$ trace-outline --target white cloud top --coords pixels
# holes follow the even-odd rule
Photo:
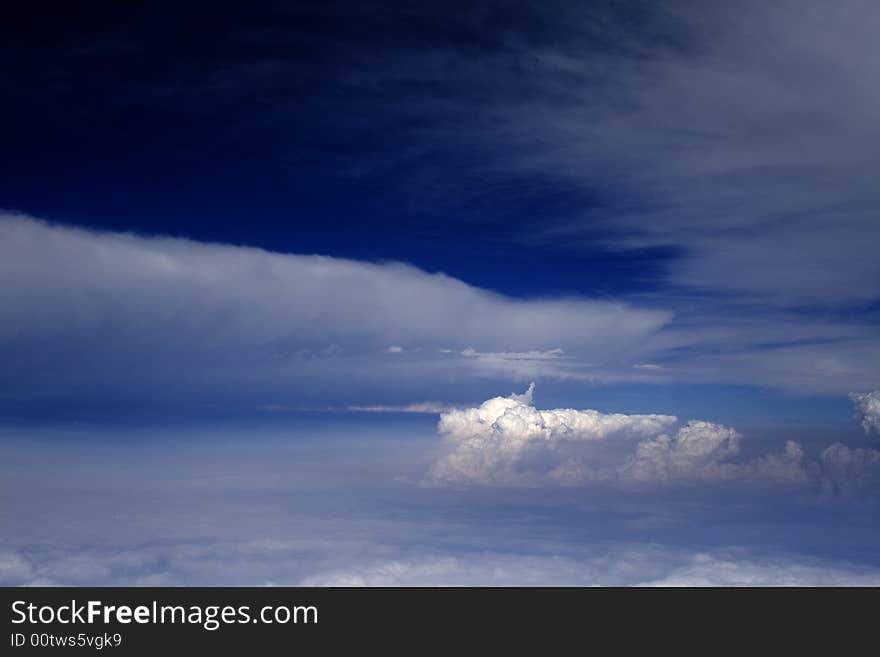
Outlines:
[[[579,442],[601,440],[612,434],[625,432],[644,436],[653,435],[677,420],[674,416],[662,415],[640,415],[604,414],[594,410],[557,409],[553,410],[537,410],[532,403],[534,388],[533,382],[524,394],[489,399],[476,408],[449,411],[442,414],[439,426],[439,432],[456,441],[464,441],[476,438],[490,440],[497,436],[505,443],[540,441],[549,442],[566,441]]]
[[[604,414],[594,410],[557,409],[553,410],[537,410],[532,403],[533,383],[525,394],[491,398],[475,408],[448,411],[441,414],[438,430],[452,446],[452,450],[432,466],[429,478],[436,481],[460,484],[539,485],[547,479],[564,482],[584,475],[571,471],[581,465],[580,459],[573,461],[580,445],[622,436],[639,437],[655,435],[676,421],[676,417],[665,415],[640,415]]]

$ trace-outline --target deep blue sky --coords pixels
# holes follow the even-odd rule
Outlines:
[[[458,143],[432,138],[432,117],[417,118],[408,106],[479,93],[449,80],[370,82],[371,64],[418,50],[455,49],[476,58],[502,55],[521,43],[539,45],[552,43],[555,10],[516,3],[452,4],[371,3],[212,3],[211,8],[160,3],[54,7],[51,22],[38,2],[8,13],[3,26],[2,84],[14,92],[14,102],[4,104],[0,118],[8,128],[3,147],[9,154],[0,183],[1,206],[47,219],[108,230],[125,230],[255,246],[285,252],[326,254],[372,260],[398,259],[512,295],[551,293],[614,294],[652,287],[668,247],[619,252],[594,246],[572,254],[564,243],[520,244],[530,230],[569,218],[605,212],[609,195],[528,173],[480,173],[492,167],[492,155],[467,138]],[[602,10],[641,34],[652,12],[619,4],[614,10]],[[598,33],[586,46],[602,53],[615,45]]]

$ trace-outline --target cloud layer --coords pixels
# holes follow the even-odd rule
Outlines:
[[[526,556],[485,553],[457,557],[443,556],[363,565],[359,568],[319,574],[302,580],[303,586],[409,586],[685,586],[878,586],[880,574],[874,570],[795,557],[763,557],[735,551],[714,553],[683,550],[674,552],[657,546],[622,546],[615,546],[620,557],[603,554],[583,559],[541,556]]]
[[[306,391],[333,390],[335,404],[367,392],[386,391],[382,404],[408,390],[426,389],[450,379],[551,374],[562,349],[575,363],[612,362],[666,323],[669,314],[608,301],[572,300],[516,300],[478,289],[442,274],[430,274],[400,263],[378,264],[318,256],[272,254],[258,249],[88,231],[7,215],[0,217],[0,352],[4,363],[0,384],[6,398],[81,399],[208,397],[289,401]]]
[[[417,557],[401,555],[391,560],[345,558],[336,568],[317,559],[320,545],[293,540],[245,540],[166,546],[148,545],[122,550],[53,552],[39,555],[26,555],[14,550],[0,549],[0,583],[4,586],[176,586],[195,583],[245,582],[250,585],[323,587],[510,586],[880,586],[880,569],[855,564],[794,554],[770,555],[747,549],[722,549],[699,551],[647,544],[617,544],[592,547],[576,557],[536,553],[471,552],[459,554],[433,554]],[[298,579],[289,562],[306,559],[317,572]]]
[[[860,328],[774,318],[757,322],[735,314],[675,319],[655,302],[641,304],[585,299],[513,299],[399,263],[371,263],[319,256],[278,254],[251,248],[69,228],[9,214],[0,217],[0,352],[5,366],[0,373],[3,403],[235,404],[244,407],[345,406],[396,407],[431,398],[440,406],[459,401],[463,382],[484,394],[502,382],[556,379],[584,385],[600,382],[742,382],[783,387],[874,387],[879,345]]]
[[[385,425],[369,428],[335,415],[336,421],[293,428],[286,422],[264,429],[224,422],[196,430],[165,427],[129,429],[124,442],[118,426],[0,427],[0,583],[8,585],[207,585],[384,584],[611,585],[663,583],[800,584],[876,582],[880,559],[876,493],[853,488],[827,497],[801,488],[758,486],[753,479],[728,479],[725,487],[687,479],[622,486],[558,487],[541,477],[542,488],[417,486],[434,452],[433,430]],[[593,454],[587,465],[596,468],[603,453],[612,472],[634,455],[637,443],[654,438],[627,437],[617,431],[597,440],[579,441],[577,446],[607,448],[619,443],[622,451]],[[824,457],[835,480],[848,486],[871,452],[837,448]],[[715,444],[732,445],[729,432]]]

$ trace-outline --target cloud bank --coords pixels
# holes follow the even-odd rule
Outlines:
[[[271,253],[260,249],[92,231],[45,223],[28,217],[0,214],[0,355],[5,363],[0,376],[3,404],[142,404],[163,403],[236,405],[250,408],[305,406],[402,407],[425,399],[438,400],[437,407],[461,401],[462,382],[479,387],[481,396],[506,381],[563,380],[586,386],[596,382],[749,382],[780,386],[874,386],[876,341],[857,327],[828,326],[789,319],[755,322],[735,315],[679,320],[658,305],[584,299],[514,299],[399,263],[368,263],[329,257]],[[752,352],[757,342],[774,346]]]
[[[742,437],[735,429],[702,420],[691,420],[672,433],[668,430],[679,421],[674,416],[606,414],[593,410],[537,410],[532,403],[533,384],[525,394],[493,398],[474,408],[442,412],[438,428],[448,450],[429,468],[426,483],[468,486],[576,486],[606,484],[622,486],[745,483],[793,486],[820,485],[828,492],[848,492],[880,484],[880,450],[851,448],[839,443],[827,447],[815,463],[807,459],[802,444],[788,439],[782,451],[747,460],[740,459]],[[858,405],[862,399],[856,395],[852,397]]]
[[[103,233],[53,225],[22,216],[0,215],[0,356],[4,363],[0,384],[6,398],[102,400],[166,398],[257,399],[264,403],[289,401],[310,391],[317,395],[334,393],[334,403],[362,400],[365,391],[385,394],[382,405],[409,390],[429,390],[439,382],[465,378],[558,375],[553,366],[563,349],[573,363],[613,362],[666,323],[669,313],[614,302],[580,299],[516,300],[474,287],[442,274],[430,274],[400,263],[368,263],[321,256],[276,254],[257,249],[124,234]],[[507,363],[516,367],[513,373],[498,367]]]

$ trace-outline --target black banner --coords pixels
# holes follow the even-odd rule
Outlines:
[[[522,589],[450,589],[162,588],[6,588],[2,590],[5,631],[3,654],[53,653],[146,654],[237,650],[255,654],[277,650],[354,651],[379,650],[411,654],[442,649],[464,654],[477,645],[497,649],[529,649],[541,654],[558,651],[584,653],[628,652],[633,650],[714,652],[721,649],[764,650],[772,648],[789,652],[797,646],[838,651],[869,641],[876,617],[877,589]]]

